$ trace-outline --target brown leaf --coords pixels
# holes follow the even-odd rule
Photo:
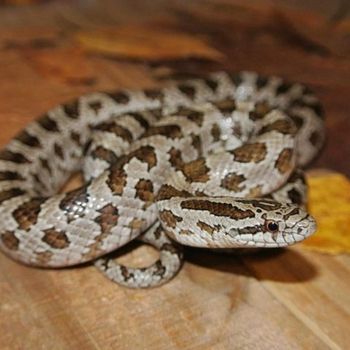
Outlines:
[[[58,48],[60,49],[36,50],[28,50],[24,52],[24,55],[39,73],[45,77],[50,78],[65,83],[75,85],[90,85],[94,84],[96,79],[92,68],[89,64],[84,54],[81,50],[73,48]]]
[[[76,35],[76,39],[82,48],[86,50],[108,56],[129,58],[139,60],[148,60],[152,61],[193,57],[219,61],[224,58],[223,54],[211,47],[203,40],[196,37],[168,29],[152,27],[151,25],[126,26],[120,27],[88,32],[81,32]]]

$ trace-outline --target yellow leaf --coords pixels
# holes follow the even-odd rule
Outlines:
[[[302,243],[301,246],[308,249],[333,254],[350,252],[350,181],[343,175],[336,173],[325,174],[310,176],[308,177],[309,191],[309,211],[316,219],[318,227],[316,234]]]
[[[150,25],[136,26],[126,26],[114,28],[109,28],[87,32],[81,32],[76,35],[76,39],[82,48],[86,50],[104,55],[115,57],[122,57],[140,60],[153,60],[175,59],[193,57],[215,60],[219,60],[223,59],[224,55],[215,49],[211,47],[204,41],[196,37],[162,28],[151,27]]]

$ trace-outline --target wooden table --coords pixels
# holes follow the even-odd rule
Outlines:
[[[133,88],[159,84],[155,78],[170,71],[200,73],[217,69],[239,70],[252,69],[265,74],[274,74],[309,84],[321,98],[327,111],[328,145],[314,166],[328,168],[350,174],[349,102],[350,90],[350,26],[345,1],[341,9],[332,1],[275,1],[223,1],[166,2],[158,1],[91,1],[52,1],[37,5],[0,8],[0,144],[4,145],[20,128],[55,104],[90,91],[124,87]],[[329,256],[306,251],[299,247],[283,250],[273,250],[250,256],[221,255],[198,249],[187,249],[185,265],[177,277],[164,287],[150,290],[129,290],[110,283],[90,265],[60,270],[43,270],[22,266],[0,254],[0,349],[330,349],[347,349],[350,345],[350,256]],[[220,59],[194,58],[138,59],[76,49],[76,42],[72,39],[78,32],[97,31],[106,26],[140,26],[145,21],[161,32],[162,27],[196,38],[220,54]],[[157,256],[151,248],[140,246],[119,259],[128,264],[143,265]]]

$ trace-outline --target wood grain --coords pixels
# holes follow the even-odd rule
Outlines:
[[[350,174],[349,104],[350,82],[349,22],[346,11],[339,17],[333,2],[303,1],[301,8],[291,1],[241,1],[164,2],[158,0],[150,2],[137,1],[119,2],[106,0],[98,2],[48,2],[44,5],[1,8],[0,16],[0,144],[4,145],[14,134],[31,120],[56,104],[87,92],[121,87],[138,88],[159,84],[159,74],[200,73],[216,69],[242,70],[251,69],[267,74],[274,74],[305,82],[312,86],[326,107],[329,140],[324,152],[314,165]],[[0,349],[290,349],[345,349],[349,347],[350,301],[350,258],[346,256],[329,256],[308,252],[296,247],[284,250],[271,250],[249,256],[220,254],[198,249],[186,249],[186,263],[177,277],[164,287],[150,290],[127,290],[109,282],[90,265],[60,270],[36,269],[20,265],[0,254]],[[78,51],[72,39],[76,32],[139,22],[152,23],[153,27],[177,30],[205,41],[227,58],[222,62],[192,58],[154,62],[114,58]],[[120,261],[140,266],[153,261],[157,255],[150,247],[132,245],[118,252]]]

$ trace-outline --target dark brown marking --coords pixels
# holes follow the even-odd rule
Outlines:
[[[182,167],[184,163],[182,159],[182,156],[181,151],[172,147],[169,151],[168,153],[170,157],[169,156],[169,161],[172,166],[173,167],[177,170],[182,169]]]
[[[299,116],[294,113],[295,114],[288,113],[288,114],[292,119],[298,130],[304,125],[304,120],[303,118]]]
[[[125,165],[127,163],[133,158],[136,158],[142,162],[144,162],[148,164],[148,170],[149,170],[154,167],[157,163],[157,159],[155,151],[153,147],[151,146],[143,146],[125,156],[119,158],[119,159],[116,164],[116,167],[120,167]]]
[[[1,193],[0,191],[0,204],[12,198],[20,196],[25,194],[26,193],[24,190],[17,188],[13,188],[11,189],[2,191]]]
[[[50,175],[52,174],[52,170],[47,159],[41,158],[39,158],[40,163],[43,169],[46,169]]]
[[[211,226],[204,222],[200,221],[199,220],[196,224],[200,229],[212,235],[216,230],[216,228]]]
[[[285,220],[288,220],[291,216],[296,215],[298,215],[300,213],[299,208],[295,208],[288,213],[283,216],[284,221]]]
[[[36,148],[41,147],[41,146],[40,142],[38,138],[29,134],[28,132],[24,130],[16,136],[16,139],[22,143],[30,147]]]
[[[52,132],[59,132],[59,129],[57,123],[47,115],[46,115],[42,117],[38,120],[39,125],[46,130]]]
[[[204,113],[195,109],[192,109],[188,107],[180,106],[176,111],[170,115],[177,115],[186,117],[193,122],[199,126],[202,126],[204,119]]]
[[[100,110],[102,107],[102,103],[99,101],[94,101],[89,103],[89,107],[97,114]]]
[[[164,96],[163,92],[159,89],[155,88],[151,88],[149,89],[145,89],[144,92],[145,96],[151,99],[157,99],[161,101],[162,99],[163,101]]]
[[[204,79],[205,84],[214,92],[216,92],[218,85],[217,81],[216,81],[212,79],[206,78],[208,79]]]
[[[109,121],[111,122],[104,122],[99,124],[94,127],[95,130],[103,131],[115,134],[116,136],[121,138],[128,143],[130,143],[133,141],[133,137],[130,131],[127,129],[119,125],[114,121]]]
[[[293,149],[289,148],[286,148],[282,150],[277,159],[275,163],[276,168],[278,169],[280,173],[284,174],[291,170],[293,167]]]
[[[195,92],[196,92],[194,87],[189,85],[183,84],[179,84],[178,87],[179,90],[189,98],[192,100],[193,100],[195,96]]]
[[[170,185],[164,184],[164,186],[163,184],[158,192],[157,197],[157,201],[169,199],[175,197],[182,197],[180,198],[186,197],[190,197],[191,195],[190,193],[184,190],[179,190],[175,188]]]
[[[194,148],[197,152],[197,157],[202,156],[202,142],[200,137],[198,136],[200,135],[196,135],[192,133],[190,134],[192,141],[191,143]]]
[[[241,85],[243,80],[241,75],[236,73],[230,73],[229,75],[233,83],[236,87],[240,85]]]
[[[34,198],[29,201],[26,202],[21,205],[15,210],[14,210],[12,214],[18,224],[20,229],[28,231],[32,226],[36,224],[41,209],[41,205],[45,202],[45,198]]]
[[[117,157],[114,153],[113,151],[103,148],[105,147],[99,146],[91,152],[91,156],[96,159],[100,159],[105,161],[111,164],[116,162],[118,158]]]
[[[245,204],[249,204],[253,206],[255,208],[259,208],[268,211],[273,211],[278,209],[281,208],[282,204],[273,200],[265,200],[243,199],[237,199],[238,202]]]
[[[164,267],[162,263],[160,260],[157,260],[155,264],[156,270],[154,271],[154,275],[160,276],[160,277],[164,276],[164,275],[166,271],[165,265]]]
[[[77,146],[81,147],[82,145],[81,137],[79,133],[72,131],[70,135],[71,139],[75,142]]]
[[[292,189],[287,192],[288,196],[292,203],[299,205],[303,204],[303,197],[296,189]]]
[[[153,184],[150,180],[140,179],[136,185],[135,187],[136,191],[136,197],[141,199],[142,201],[147,202],[154,202],[154,193]]]
[[[232,114],[236,109],[236,105],[235,100],[231,98],[232,99],[227,99],[219,101],[213,102],[214,106],[220,110],[223,114]]]
[[[20,164],[29,163],[31,163],[31,161],[29,160],[23,155],[19,153],[16,153],[6,149],[2,149],[4,150],[0,151],[0,159],[3,160],[12,162]]]
[[[291,85],[289,83],[283,82],[285,83],[281,83],[276,90],[276,95],[284,94],[285,93],[289,90]]]
[[[146,131],[150,126],[150,125],[148,121],[141,113],[135,112],[131,112],[127,114],[129,115],[139,123],[141,127],[145,129]],[[155,114],[155,110],[152,111],[153,115],[157,115]]]
[[[125,186],[127,181],[127,176],[123,169],[121,169],[116,167],[112,167],[107,182],[107,184],[110,188],[113,193],[118,195],[122,195]]]
[[[175,125],[166,125],[154,126],[148,129],[142,136],[143,137],[148,137],[154,135],[160,135],[173,139],[175,139],[183,137],[182,131],[179,125],[173,124]]]
[[[320,145],[321,141],[321,139],[320,134],[316,131],[315,131],[311,133],[309,140],[312,145],[316,147]]]
[[[16,172],[10,171],[0,171],[0,181],[7,181],[18,180],[22,181],[25,180],[22,175]]]
[[[125,281],[129,281],[127,280],[132,279],[134,278],[134,274],[125,267],[126,266],[120,265],[120,270],[123,277]]]
[[[119,104],[127,104],[130,100],[129,96],[124,92],[120,91],[118,92],[107,93],[108,96],[110,97]]]
[[[181,217],[174,215],[171,211],[167,210],[163,210],[159,212],[159,216],[162,221],[166,223],[166,225],[172,228],[175,228],[177,223],[183,221],[183,220]]]
[[[42,232],[44,232],[44,236],[42,237],[42,241],[49,245],[51,247],[57,249],[63,249],[68,247],[70,243],[68,238],[65,232],[53,229],[47,229]]]
[[[246,163],[251,162],[258,163],[263,160],[264,160],[267,154],[267,152],[266,145],[262,143],[247,143],[237,148],[230,152],[234,155],[234,160],[239,162]]]
[[[79,115],[79,101],[77,100],[75,100],[71,102],[64,105],[63,106],[64,111],[68,117],[74,119],[78,119]]]
[[[101,213],[101,214],[93,220],[101,226],[101,232],[104,233],[109,232],[118,222],[119,216],[118,209],[112,205],[110,203],[97,211]]]
[[[270,112],[271,110],[271,106],[265,101],[260,101],[255,104],[255,107],[253,111],[249,112],[249,118],[254,121],[264,118],[266,114]]]
[[[267,85],[268,81],[268,78],[264,76],[258,76],[257,81],[256,79],[256,84],[258,88],[258,89],[262,89],[263,88]]]
[[[193,182],[204,182],[208,181],[209,177],[209,173],[210,169],[206,166],[205,159],[201,158],[197,159],[197,160],[187,163],[184,164],[181,170],[188,181]]]
[[[241,183],[245,181],[246,179],[244,176],[244,175],[233,173],[229,173],[222,179],[221,184],[222,187],[230,191],[232,191],[236,192],[241,191],[244,187],[241,186]]]
[[[211,214],[218,216],[223,216],[238,220],[255,217],[255,215],[253,211],[249,209],[243,210],[239,208],[228,203],[224,203],[214,202],[206,200],[192,199],[184,200],[181,204],[182,209],[199,210],[203,210],[207,211]]]
[[[64,160],[64,156],[63,149],[61,146],[56,143],[54,145],[54,151],[57,156],[61,159]]]
[[[16,250],[18,250],[19,244],[20,243],[19,239],[15,236],[14,232],[10,231],[6,231],[0,235],[0,238],[3,244],[7,249],[15,251]]]
[[[173,244],[168,243],[164,243],[161,247],[160,250],[163,251],[170,252],[168,253],[174,254],[180,256],[182,255],[180,249]]]
[[[266,230],[265,225],[258,225],[254,226],[247,227],[241,228],[239,228],[236,230],[240,233],[238,234],[256,234],[260,232],[265,232]]]
[[[259,131],[259,135],[269,132],[274,131],[276,131],[286,135],[295,135],[297,131],[296,126],[292,123],[289,121],[285,119],[281,120],[282,119],[274,121],[270,124],[265,126]]]
[[[181,235],[193,235],[196,234],[192,231],[188,229],[184,230],[186,229],[181,229],[179,233]]]
[[[221,132],[220,128],[219,128],[218,124],[214,123],[216,124],[213,124],[211,131],[211,135],[212,135],[214,141],[216,142],[220,140]]]

